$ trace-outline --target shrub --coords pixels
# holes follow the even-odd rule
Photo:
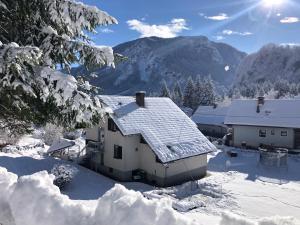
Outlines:
[[[21,135],[10,135],[10,132],[6,129],[0,129],[0,149],[1,147],[1,146],[12,145],[16,144],[20,138]]]
[[[56,140],[57,140],[63,137],[63,127],[58,126],[50,123],[47,123],[44,129],[44,133],[43,133],[42,137],[45,143],[45,144],[50,145]]]
[[[55,177],[53,183],[61,189],[61,190],[64,189],[67,184],[69,184],[76,175],[78,173],[78,169],[76,167],[66,164],[57,164],[52,168],[51,172]]]

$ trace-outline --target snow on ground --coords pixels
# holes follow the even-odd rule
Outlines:
[[[169,188],[156,188],[142,183],[122,183],[122,185],[102,175],[72,163],[44,156],[48,146],[40,147],[41,139],[26,136],[19,141],[17,148],[6,153],[0,153],[0,192],[5,194],[0,196],[0,222],[6,225],[63,224],[109,224],[113,225],[122,224],[183,224],[228,225],[232,224],[259,225],[300,224],[300,157],[290,157],[287,170],[270,169],[258,166],[258,153],[234,149],[238,154],[238,158],[229,158],[226,153],[227,148],[213,153],[209,157],[208,170],[208,176],[200,180]],[[51,170],[55,164],[68,163],[78,168],[79,172],[73,180],[62,193],[52,183],[53,177],[46,172]],[[76,143],[83,145],[84,139],[77,139]],[[37,146],[30,149],[25,146]]]

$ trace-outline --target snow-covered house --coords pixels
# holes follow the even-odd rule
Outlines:
[[[268,100],[260,97],[256,100],[236,100],[232,102],[225,119],[225,124],[232,127],[232,145],[237,147],[246,146],[256,148],[263,145],[278,147],[282,147],[290,149],[300,149],[300,99],[280,99]]]
[[[225,117],[227,113],[229,106],[220,106],[217,105],[213,106],[199,106],[191,118],[197,125],[200,131],[205,135],[214,137],[218,137],[220,138],[227,134],[228,127],[224,124]]]
[[[107,112],[99,127],[87,130],[86,137],[88,143],[87,152],[92,151],[93,153],[90,162],[93,169],[104,174],[122,181],[126,181],[139,180],[161,186],[168,186],[180,183],[186,181],[200,178],[206,175],[207,161],[207,154],[215,149],[215,148],[199,130],[193,121],[183,112],[168,98],[145,97],[145,92],[137,92],[136,97],[120,96],[98,96]]]

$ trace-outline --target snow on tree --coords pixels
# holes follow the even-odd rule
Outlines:
[[[198,76],[195,84],[194,91],[194,104],[196,104],[192,107],[195,109],[200,105],[209,106],[209,105],[213,105],[215,102],[216,95],[215,92],[215,87],[213,82],[210,76],[206,77],[208,78],[203,79],[202,80],[200,76]]]
[[[114,60],[112,48],[103,46],[94,46],[90,44],[90,40],[85,31],[91,32],[95,32],[97,27],[103,25],[116,24],[117,20],[95,7],[88,6],[71,0],[30,0],[25,2],[22,0],[9,1],[11,0],[2,0],[4,7],[0,14],[0,25],[1,29],[6,31],[0,33],[0,39],[4,45],[13,42],[17,43],[21,46],[37,46],[43,53],[43,60],[46,65],[53,66],[59,64],[63,67],[70,67],[72,63],[80,63],[87,66],[112,65]]]
[[[201,103],[201,105],[211,106],[214,105],[215,101],[215,95],[216,97],[215,91],[215,87],[213,82],[211,76],[208,76],[208,77],[204,79],[204,89],[205,97]]]
[[[49,146],[53,144],[54,141],[58,140],[63,137],[63,131],[64,131],[63,127],[58,126],[54,124],[47,123],[45,127],[44,126],[44,131],[42,135],[42,138],[45,144],[49,145]]]
[[[249,85],[247,84],[240,86],[239,89],[241,95],[247,98],[252,98],[256,97],[256,95],[260,93],[258,93],[258,89],[257,85],[253,84],[250,83]]]
[[[205,89],[204,83],[203,79],[199,76],[197,76],[197,77],[194,88],[194,104],[193,109],[195,109],[196,111],[196,109],[199,105],[203,105],[204,99],[205,101],[205,96],[206,94],[204,89]]]
[[[193,79],[190,77],[189,77],[186,84],[184,91],[183,100],[183,106],[188,107],[193,109],[195,104],[194,103],[194,95],[195,85]]]
[[[290,93],[290,87],[288,81],[281,79],[279,80],[275,83],[274,90],[278,92],[277,93],[276,98],[281,98],[285,96],[289,93]]]
[[[6,116],[0,115],[1,122],[7,127],[13,126],[12,121],[25,124],[23,130],[28,130],[29,122],[37,123],[56,122],[60,123],[66,121],[71,127],[76,123],[93,123],[99,112],[100,104],[96,98],[90,96],[91,87],[87,82],[81,83],[76,81],[75,77],[55,70],[60,68],[68,72],[72,64],[80,64],[85,66],[89,69],[102,66],[114,66],[114,59],[119,60],[120,54],[115,58],[111,47],[93,45],[87,34],[89,32],[96,32],[97,26],[115,24],[117,20],[99,9],[71,0],[30,0],[26,1],[20,0],[1,0],[0,9],[0,90],[1,98],[0,103],[1,111],[6,110]]]
[[[297,84],[293,83],[290,85],[290,95],[295,96],[297,96],[299,92],[298,93],[298,88]]]
[[[178,106],[182,106],[183,96],[182,92],[181,87],[178,81],[177,81],[173,90],[173,97],[172,95],[173,100]]]
[[[169,89],[165,80],[163,80],[161,90],[159,97],[166,97],[171,98],[171,94]]]
[[[258,92],[258,96],[261,97],[265,96],[265,93],[263,88],[260,88]]]

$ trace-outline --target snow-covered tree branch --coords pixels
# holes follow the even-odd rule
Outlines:
[[[91,94],[91,89],[88,83],[81,84],[72,75],[56,70],[70,71],[71,65],[78,64],[85,65],[88,69],[105,66],[114,66],[115,59],[113,49],[107,46],[97,46],[92,43],[88,35],[89,32],[96,32],[97,26],[116,24],[117,20],[100,9],[70,0],[0,0],[0,90],[1,98],[0,103],[7,111],[6,115],[11,114],[13,120],[24,121],[30,121],[34,124],[44,124],[48,122],[57,122],[62,123],[66,126],[74,126],[79,123],[84,124],[91,124],[101,111],[100,103]],[[0,116],[0,120],[4,121],[4,112]],[[115,54],[118,61],[121,55]]]

